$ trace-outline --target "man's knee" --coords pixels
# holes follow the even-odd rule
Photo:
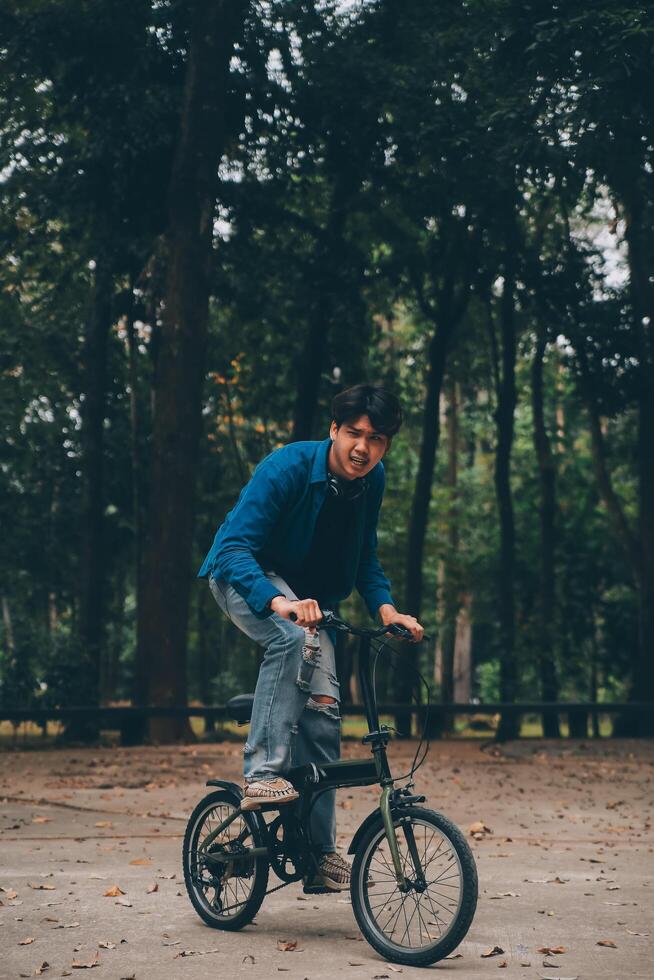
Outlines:
[[[337,703],[336,699],[330,696],[324,695],[312,695],[311,698],[314,701],[321,704],[335,704]]]

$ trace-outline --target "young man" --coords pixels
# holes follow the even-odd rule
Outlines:
[[[271,453],[260,463],[217,533],[198,576],[208,576],[213,596],[230,621],[265,649],[256,687],[249,733],[244,751],[244,807],[254,809],[267,802],[287,803],[299,796],[284,774],[294,765],[335,761],[340,755],[339,685],[336,676],[333,644],[325,631],[315,631],[323,608],[333,609],[357,587],[373,617],[378,615],[383,624],[397,623],[409,629],[415,641],[422,639],[423,629],[414,617],[398,613],[376,553],[376,529],[384,488],[383,458],[401,424],[401,409],[396,397],[382,387],[360,384],[335,396],[332,406],[332,420],[328,440],[292,443]],[[311,830],[317,853],[319,872],[305,883],[305,891],[340,891],[349,887],[350,865],[336,852],[335,792],[320,795],[312,811]]]

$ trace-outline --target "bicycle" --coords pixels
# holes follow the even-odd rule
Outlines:
[[[241,810],[242,787],[222,779],[209,779],[206,785],[218,787],[197,804],[188,822],[183,845],[183,864],[186,889],[197,913],[209,927],[238,931],[253,920],[266,895],[300,880],[318,867],[311,847],[309,814],[318,795],[329,790],[379,784],[381,788],[380,806],[367,816],[354,835],[348,851],[353,857],[351,884],[352,906],[360,931],[373,948],[389,962],[422,967],[443,959],[461,943],[473,921],[478,895],[477,871],[470,847],[460,830],[441,813],[421,806],[427,797],[412,793],[414,772],[425,758],[417,762],[420,744],[406,785],[396,789],[386,753],[391,730],[380,724],[370,666],[372,641],[387,633],[405,639],[412,634],[397,625],[374,629],[357,628],[326,611],[319,627],[341,630],[359,637],[359,682],[369,730],[362,741],[371,748],[372,759],[341,760],[319,766],[312,764],[295,767],[285,774],[299,792],[299,799],[279,806],[268,804],[257,810]],[[254,695],[239,695],[227,703],[232,720],[248,723]],[[267,891],[270,867],[282,883]],[[264,813],[277,814],[267,823]]]

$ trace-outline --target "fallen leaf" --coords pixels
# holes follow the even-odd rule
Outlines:
[[[520,894],[509,891],[510,892],[499,893],[489,896],[491,900],[495,899],[499,899],[511,897],[520,897]]]
[[[146,858],[138,858],[133,860],[128,863],[131,865],[146,866],[151,865],[152,861],[150,858],[144,857]]]
[[[505,968],[509,965],[508,964],[506,960],[502,960],[497,964],[498,968]]]
[[[29,887],[35,890],[56,890],[54,886],[49,884],[41,883],[36,883],[28,882]]]
[[[617,944],[612,940],[607,939],[603,940],[597,941],[597,945],[604,947],[613,948],[617,948]]]
[[[252,964],[255,964],[255,957],[251,954],[246,954],[248,955],[244,956],[242,962],[244,963],[248,962]]]
[[[480,834],[491,834],[494,832],[482,821],[474,821],[468,829],[469,835]]]
[[[50,965],[47,961],[43,961],[43,962],[40,966],[36,967],[34,971],[34,975],[37,976],[41,975],[45,972],[50,969]]]
[[[18,942],[18,945],[27,945],[32,943],[35,941],[34,937],[28,937]]]
[[[117,897],[126,894],[118,885],[114,885],[104,893],[103,892],[104,897]]]
[[[117,944],[110,941],[99,941],[98,946],[105,949],[115,949]]]
[[[562,946],[552,947],[545,946],[537,949],[537,952],[547,955],[555,955],[562,954],[567,952],[567,948]]]
[[[52,928],[54,929],[60,929],[75,928],[80,926],[80,922],[73,922],[69,923],[58,924]]]
[[[503,954],[505,952],[502,947],[496,945],[484,951],[481,955],[482,958],[488,958],[494,956]]]
[[[648,933],[642,933],[630,930],[631,929],[626,929],[626,932],[630,935],[636,936],[647,937],[651,934]]]
[[[1,887],[0,888],[6,895],[9,900],[13,900],[13,899],[17,898],[18,894],[14,889]]]
[[[115,903],[115,904],[130,908],[132,907],[132,904],[128,899],[124,898],[118,898]]]
[[[148,886],[146,891],[148,894],[157,892],[159,889],[157,882],[153,883]]]
[[[71,965],[72,968],[82,969],[83,968],[92,968],[100,965],[99,953],[97,951],[93,960],[85,963],[80,961],[74,960]]]
[[[39,816],[32,817],[32,824],[44,824],[50,822],[52,822],[52,818],[45,816]]]
[[[293,951],[297,951],[297,940],[277,940],[277,949],[280,951],[287,951],[291,952]]]
[[[113,828],[113,823],[109,820],[95,821],[95,828]]]

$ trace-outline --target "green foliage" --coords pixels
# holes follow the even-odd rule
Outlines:
[[[401,603],[407,564],[408,530],[420,453],[430,340],[446,309],[458,316],[445,368],[459,395],[456,487],[447,484],[447,440],[442,427],[425,547],[423,619],[430,633],[443,636],[445,569],[472,610],[473,694],[484,700],[499,697],[499,525],[493,472],[497,445],[496,351],[488,323],[501,303],[507,226],[516,221],[517,400],[511,475],[516,536],[515,594],[520,696],[533,700],[540,692],[542,549],[539,520],[542,492],[533,440],[532,367],[538,336],[545,336],[544,404],[556,475],[555,609],[552,654],[563,697],[625,697],[639,644],[637,582],[598,487],[581,365],[582,354],[604,437],[607,468],[629,528],[639,521],[639,467],[647,450],[635,439],[647,356],[635,319],[627,224],[635,208],[650,236],[641,261],[652,283],[652,12],[638,4],[563,5],[462,2],[398,4],[389,0],[358,5],[252,2],[232,67],[232,88],[225,112],[231,140],[221,168],[203,421],[194,536],[195,567],[258,460],[290,439],[306,339],[316,321],[325,327],[318,374],[316,439],[327,433],[330,399],[339,388],[367,376],[393,386],[405,406],[405,424],[386,459],[387,491],[379,531],[379,553]],[[91,670],[77,637],[81,549],[83,340],[98,256],[110,257],[114,328],[109,339],[105,436],[107,575],[106,700],[132,696],[141,522],[147,499],[152,381],[156,374],[165,258],[159,250],[186,66],[190,3],[39,2],[9,5],[1,17],[8,41],[0,53],[1,167],[0,344],[0,581],[14,636],[2,634],[2,703],[82,704],[92,685]],[[197,592],[192,599],[189,669],[190,696],[220,701],[255,683],[258,654]],[[420,668],[434,677],[434,646],[423,647]],[[341,612],[364,622],[363,605],[353,596]],[[380,691],[392,697],[393,672],[381,664]],[[129,325],[133,320],[136,340],[130,356]]]

